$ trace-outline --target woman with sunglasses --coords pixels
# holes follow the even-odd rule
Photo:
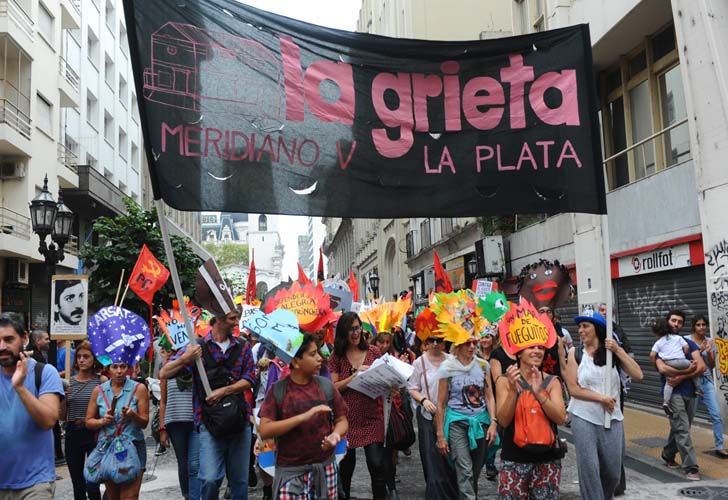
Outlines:
[[[479,340],[472,336],[465,341],[453,347],[453,356],[443,361],[438,371],[439,376],[438,401],[436,417],[437,443],[438,450],[443,457],[449,456],[454,465],[460,500],[476,500],[478,479],[485,461],[488,444],[494,441],[496,434],[496,421],[493,417],[495,408],[492,386],[488,381],[488,365],[482,366],[474,356]]]
[[[86,413],[94,389],[102,383],[106,382],[107,378],[99,375],[98,368],[91,345],[88,341],[83,341],[76,347],[73,367],[76,374],[71,378],[63,407],[65,407],[65,430],[65,454],[74,492],[74,500],[101,500],[99,484],[86,483],[83,472],[86,458],[96,446],[95,432],[86,428]]]
[[[329,358],[329,371],[335,387],[341,394],[349,409],[348,452],[340,464],[340,476],[344,499],[350,499],[351,482],[356,463],[356,448],[364,448],[367,465],[371,478],[372,495],[375,500],[384,500],[386,496],[387,460],[385,454],[390,451],[384,448],[384,428],[383,403],[381,398],[374,399],[347,387],[360,371],[366,370],[381,354],[377,347],[368,345],[363,334],[361,321],[357,313],[347,312],[342,315],[336,326],[333,354]]]
[[[439,380],[438,371],[440,366],[449,356],[445,351],[445,342],[441,336],[431,336],[426,339],[423,344],[425,352],[413,362],[414,371],[408,382],[409,393],[417,405],[416,413],[420,456],[426,483],[426,498],[436,500],[448,500],[457,496],[456,480],[454,470],[449,465],[446,458],[439,454],[437,448],[437,439],[433,422],[437,409],[436,404],[438,400]]]

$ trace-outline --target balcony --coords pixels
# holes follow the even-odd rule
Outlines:
[[[60,0],[62,14],[61,19],[61,28],[74,30],[81,28],[81,0]]]
[[[80,101],[80,77],[78,74],[63,57],[59,57],[59,72],[62,77],[59,81],[60,101],[60,107],[79,107]]]
[[[58,159],[59,163],[65,166],[77,174],[77,167],[79,163],[78,146],[76,143],[75,152],[72,145],[64,144],[60,142],[57,144],[58,154]]]
[[[87,215],[93,218],[100,216],[113,216],[125,212],[123,201],[125,194],[100,172],[88,165],[77,165],[76,169],[78,173],[78,188],[64,188],[62,192],[64,200],[74,213]]]
[[[34,22],[26,11],[20,5],[16,0],[0,0],[0,32],[9,34],[12,39],[27,53],[32,53],[35,30]]]
[[[79,255],[79,239],[76,235],[72,235],[69,240],[66,244],[64,248],[64,253],[68,255],[77,256]]]
[[[21,239],[27,240],[31,240],[31,221],[29,217],[4,207],[0,207],[0,233],[4,235],[11,235]]]
[[[29,116],[23,112],[13,103],[9,100],[4,98],[0,98],[0,155],[17,155],[29,157],[32,156],[31,139],[31,120]]]

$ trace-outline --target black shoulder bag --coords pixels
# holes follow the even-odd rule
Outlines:
[[[208,432],[216,439],[221,439],[240,434],[250,426],[247,416],[246,405],[242,392],[221,397],[216,403],[211,405],[204,401],[200,402],[202,410],[202,420]],[[220,363],[216,362],[205,341],[201,342],[203,362],[212,390],[235,383],[231,375],[235,362],[242,352],[242,345],[239,343],[232,347],[229,357]]]

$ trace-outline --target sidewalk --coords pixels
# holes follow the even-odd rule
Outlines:
[[[660,455],[669,433],[669,422],[667,416],[636,409],[631,407],[626,407],[624,411],[625,417],[625,429],[627,449],[627,454],[635,459],[649,462],[652,465],[658,465],[665,469],[669,470],[661,459]],[[714,445],[712,429],[693,424],[691,431],[692,440],[695,448],[701,475],[704,479],[728,479],[728,460],[721,459],[712,454]],[[679,454],[675,460],[680,462]]]

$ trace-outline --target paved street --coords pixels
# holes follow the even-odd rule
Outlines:
[[[637,448],[628,445],[627,472],[628,489],[624,499],[648,500],[689,498],[680,494],[680,490],[687,488],[700,495],[693,498],[717,498],[727,498],[718,494],[728,495],[728,485],[725,479],[706,480],[696,483],[685,482],[681,476],[667,469],[649,455],[637,453]],[[171,450],[157,459],[156,468],[154,464],[153,448],[150,443],[148,454],[148,465],[150,474],[154,470],[153,476],[143,483],[141,498],[164,498],[168,500],[181,498],[178,486],[175,457]],[[398,468],[398,490],[402,499],[425,499],[424,484],[417,446],[413,446],[411,458],[400,453],[400,462]],[[562,499],[579,499],[577,472],[572,443],[569,452],[564,460],[561,485]],[[362,451],[357,456],[357,466],[354,477],[353,496],[358,499],[370,499],[369,479]],[[56,498],[60,500],[73,500],[71,484],[66,467],[61,467],[56,470],[62,479],[58,481]],[[487,481],[483,473],[480,483],[481,498],[497,498],[496,483]],[[633,425],[641,427],[640,417],[651,419],[650,415],[643,412],[630,412]],[[250,499],[256,500],[262,497],[262,489],[260,485],[251,491]],[[693,432],[699,436],[708,430],[696,427]],[[560,433],[570,441],[571,437],[567,428]]]

